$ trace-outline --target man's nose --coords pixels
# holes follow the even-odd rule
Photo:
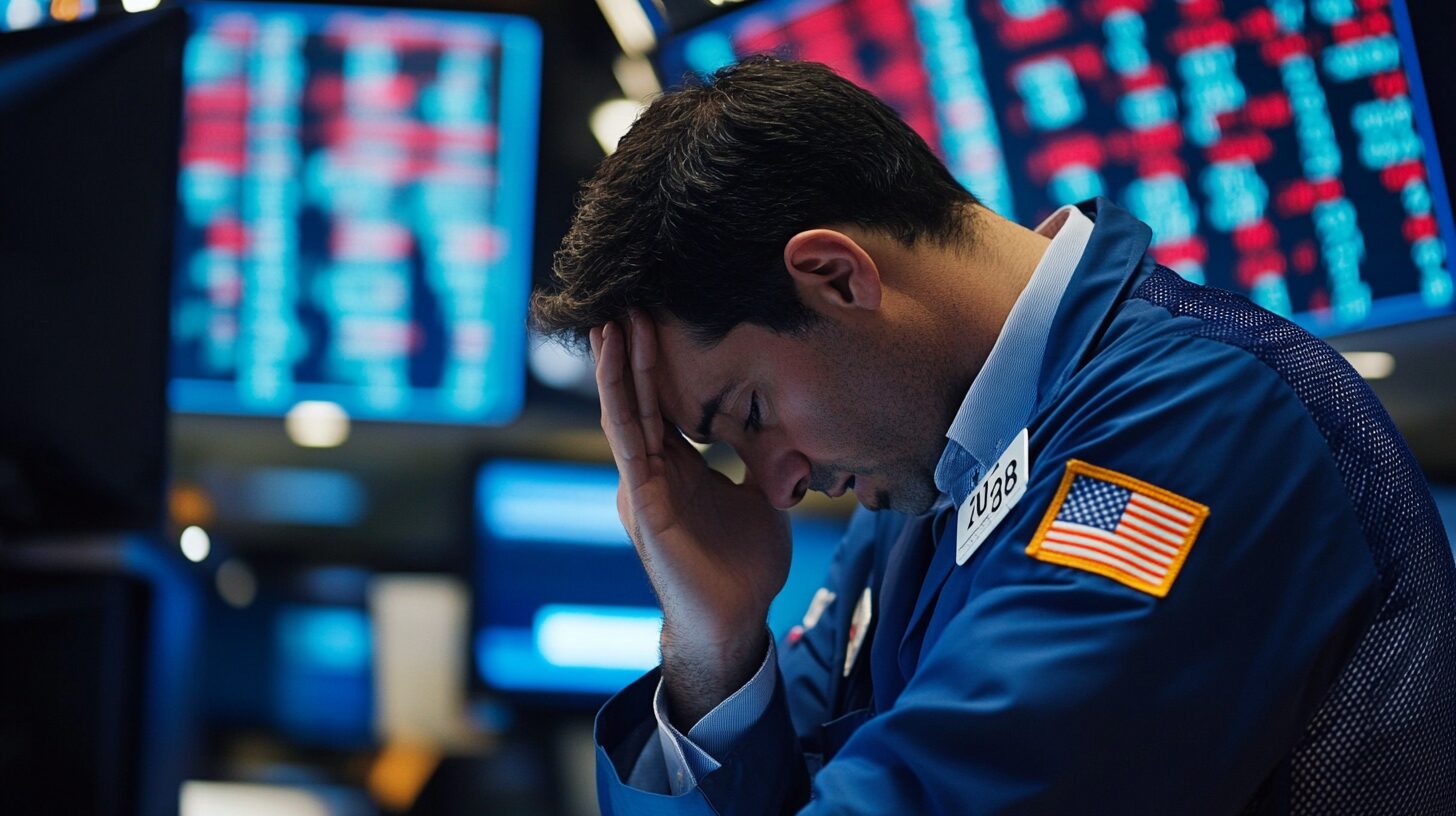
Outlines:
[[[748,469],[748,481],[756,485],[775,508],[782,510],[788,510],[800,502],[809,488],[811,471],[809,460],[801,453],[788,446],[777,446],[761,442],[745,446],[737,451]]]

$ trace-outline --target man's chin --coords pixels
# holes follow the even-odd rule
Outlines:
[[[871,511],[886,510],[900,510],[895,505],[895,497],[886,489],[855,491],[856,498],[863,507]]]
[[[938,490],[934,488],[932,483],[928,490],[908,489],[892,493],[888,488],[873,488],[866,484],[862,490],[857,486],[854,492],[857,500],[863,507],[871,511],[890,510],[907,515],[918,515],[928,512],[934,507],[940,496]]]

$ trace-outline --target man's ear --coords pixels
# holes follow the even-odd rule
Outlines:
[[[784,261],[802,303],[824,313],[839,308],[879,309],[882,293],[882,283],[876,263],[859,243],[843,233],[834,230],[820,228],[800,232],[791,237],[785,246]]]

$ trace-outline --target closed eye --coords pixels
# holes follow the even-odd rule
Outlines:
[[[749,410],[744,425],[744,431],[756,431],[760,430],[762,426],[758,400],[757,401],[756,391],[751,393]]]

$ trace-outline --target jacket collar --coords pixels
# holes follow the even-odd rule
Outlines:
[[[948,441],[935,473],[935,482],[953,506],[964,500],[990,464],[1079,366],[1143,258],[1152,236],[1148,227],[1101,196],[1077,205],[1091,222],[1091,235],[1069,223],[1059,232],[1012,311],[993,350],[969,390],[947,435]],[[1066,266],[1048,269],[1047,263],[1073,266],[1069,275]],[[1080,257],[1070,262],[1064,256],[1074,252]]]
[[[1154,263],[1145,255],[1152,239],[1150,228],[1102,196],[1077,205],[1094,223],[1093,231],[1055,313],[1037,377],[1037,395],[1031,417],[1040,414],[1051,399],[1086,360],[1105,329],[1116,307],[1151,270]],[[894,646],[903,676],[900,687],[918,662],[923,626],[944,582],[955,567],[953,533],[940,537],[903,633],[884,633],[882,649]],[[914,570],[897,570],[892,563],[888,572],[900,581],[913,581]],[[885,594],[915,591],[912,584],[891,586],[886,582]],[[893,688],[884,695],[876,693],[877,702],[883,707],[899,689]],[[1039,466],[1033,450],[1031,465],[1034,472]],[[885,669],[895,663],[877,660]],[[940,511],[954,513],[954,507],[945,507]],[[883,677],[875,677],[877,688]]]
[[[1144,262],[1151,240],[1151,231],[1148,226],[1103,196],[1077,205],[1094,223],[1093,232],[1053,319],[1038,378],[1037,397],[1033,415],[1040,413],[1048,401],[1081,366],[1102,334],[1116,307],[1151,270],[1153,264]]]

